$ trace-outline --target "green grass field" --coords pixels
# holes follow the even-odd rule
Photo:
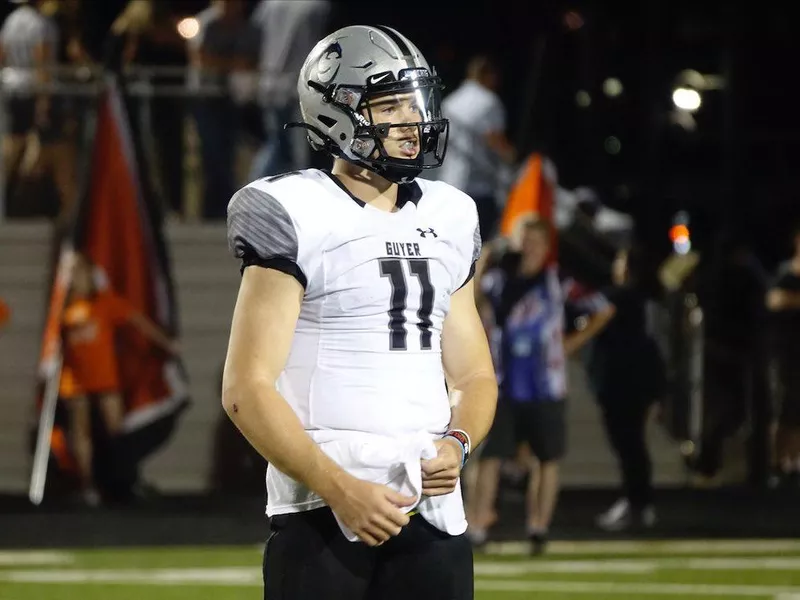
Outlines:
[[[684,600],[739,598],[779,600],[800,600],[800,540],[693,542],[553,542],[549,555],[535,560],[520,554],[524,549],[521,544],[492,545],[485,554],[476,557],[476,599],[481,600],[518,600],[531,597],[537,600],[673,598]],[[261,598],[260,547],[213,548],[153,548],[71,551],[0,551],[0,600],[253,600]]]

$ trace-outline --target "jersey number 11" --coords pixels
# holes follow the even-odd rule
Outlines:
[[[388,312],[390,337],[389,344],[391,350],[408,350],[407,340],[408,334],[406,326],[407,319],[405,313],[407,308],[408,288],[406,276],[402,264],[402,259],[380,259],[380,275],[389,279],[391,286],[390,308]],[[418,322],[417,326],[420,332],[420,347],[424,350],[432,350],[432,324],[431,317],[434,301],[434,288],[431,282],[428,259],[407,259],[410,273],[419,280],[421,290],[419,308],[417,312]]]

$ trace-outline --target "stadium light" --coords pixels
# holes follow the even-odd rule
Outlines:
[[[621,82],[618,78],[612,77],[608,77],[603,83],[603,90],[606,96],[613,98],[619,96],[623,91],[623,86]]]
[[[197,36],[200,30],[200,25],[197,19],[193,17],[188,17],[181,20],[177,25],[177,33],[183,38],[187,40],[191,39]]]
[[[693,112],[700,108],[702,101],[700,93],[693,89],[685,87],[678,87],[673,91],[672,100],[676,107],[682,110]]]
[[[584,90],[579,90],[576,94],[575,100],[577,105],[582,108],[588,108],[591,104],[592,101],[591,96],[588,91]]]

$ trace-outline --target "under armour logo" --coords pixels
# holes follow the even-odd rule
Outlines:
[[[438,236],[435,232],[433,228],[429,228],[425,230],[421,228],[417,228],[417,230],[420,234],[420,237],[424,238],[429,234],[430,234],[435,238],[439,237]]]

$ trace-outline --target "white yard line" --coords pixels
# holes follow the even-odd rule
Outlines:
[[[196,584],[249,586],[262,585],[262,569],[250,567],[229,567],[225,568],[148,569],[107,569],[97,570],[81,569],[0,571],[0,581],[19,583],[43,583],[62,584],[97,583],[168,585]]]
[[[535,560],[515,562],[475,561],[475,575],[494,576],[516,576],[534,573],[604,573],[627,574],[650,574],[662,570],[727,571],[800,571],[800,557],[748,557],[691,559],[649,557],[642,559],[580,560]]]
[[[475,584],[476,590],[518,592],[545,592],[571,594],[598,594],[602,593],[622,595],[632,595],[640,598],[645,596],[677,596],[681,595],[735,597],[772,597],[788,594],[800,594],[800,588],[796,587],[755,585],[717,585],[695,584],[594,582],[498,580],[477,580]]]
[[[0,567],[31,566],[66,565],[74,563],[75,559],[74,555],[70,553],[59,551],[0,551]]]
[[[474,565],[475,576],[516,576],[534,573],[582,573],[651,574],[659,570],[658,562],[633,560],[607,561],[603,560],[593,561],[550,561],[533,560],[524,562],[498,562],[476,561]]]
[[[75,570],[71,569],[57,569],[0,571],[0,581],[19,583],[48,584],[90,584],[94,583],[148,585],[204,585],[261,587],[261,569],[250,567],[231,567],[213,569],[194,568],[188,569]],[[760,585],[734,585],[622,582],[529,581],[522,580],[476,579],[475,589],[500,592],[544,592],[570,594],[598,594],[631,595],[637,597],[694,595],[731,598],[740,597],[769,597],[779,600],[800,600],[800,587]]]
[[[547,547],[548,554],[557,555],[588,554],[636,554],[640,553],[663,554],[721,553],[730,554],[747,554],[763,552],[800,552],[800,540],[743,540],[669,540],[619,541],[615,540],[603,541],[553,541]],[[530,543],[522,541],[510,541],[508,542],[491,542],[486,545],[486,553],[498,555],[524,555],[529,553]]]

